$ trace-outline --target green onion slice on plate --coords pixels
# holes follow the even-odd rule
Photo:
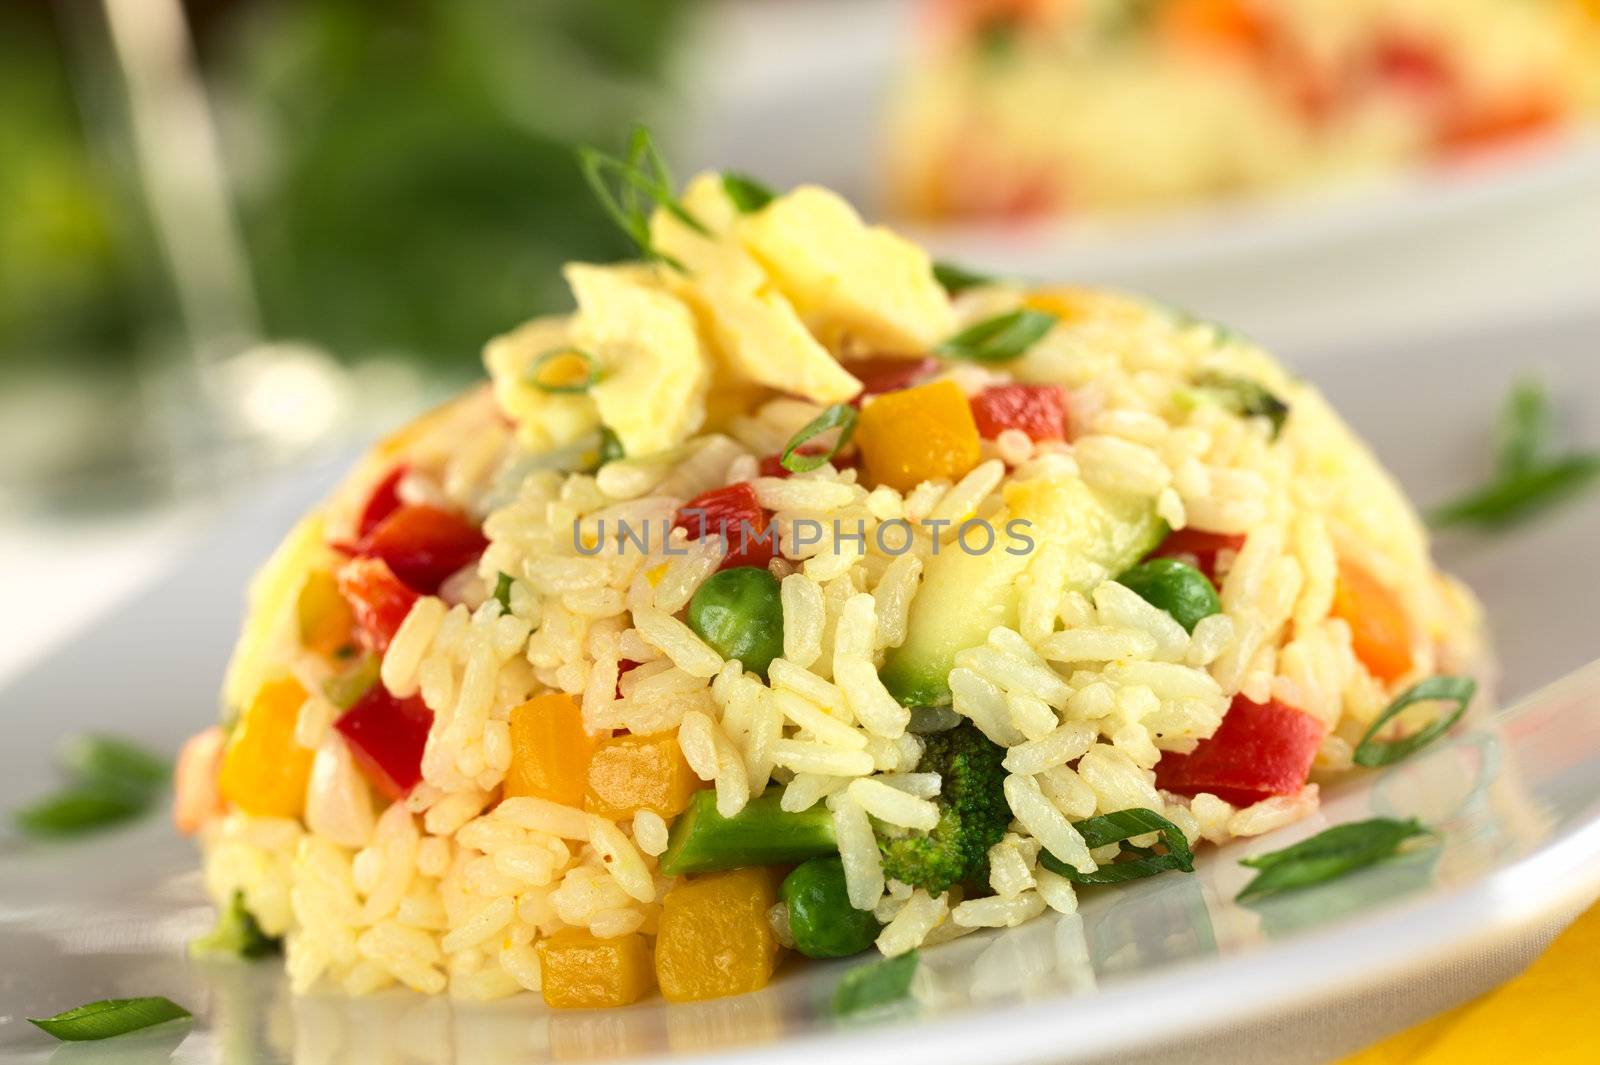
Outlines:
[[[907,997],[919,960],[918,951],[914,951],[854,968],[845,974],[837,988],[833,1002],[835,1015],[847,1016],[899,1001]]]
[[[1287,848],[1241,860],[1241,864],[1258,870],[1258,874],[1236,897],[1241,902],[1324,883],[1392,856],[1410,839],[1434,833],[1415,819],[1401,820],[1378,818],[1334,827]]]
[[[1450,729],[1463,716],[1477,689],[1477,681],[1469,677],[1435,676],[1415,684],[1390,703],[1369,728],[1356,748],[1353,757],[1355,764],[1370,768],[1382,767],[1401,760],[1435,740]],[[1411,705],[1427,701],[1455,702],[1455,709],[1436,718],[1425,727],[1412,735],[1392,740],[1379,739],[1378,735],[1391,720]]]
[[[58,1039],[65,1041],[88,1041],[106,1039],[167,1022],[191,1017],[190,1011],[162,996],[145,997],[102,1000],[74,1008],[47,1018],[28,1018],[31,1023]]]

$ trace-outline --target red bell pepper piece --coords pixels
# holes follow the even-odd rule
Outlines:
[[[398,486],[409,467],[400,464],[377,482],[360,517],[357,527],[357,540],[364,539],[385,519],[402,505],[398,495]]]
[[[1172,558],[1188,563],[1198,569],[1215,583],[1218,555],[1223,549],[1236,552],[1242,548],[1246,539],[1244,534],[1220,534],[1191,529],[1184,529],[1170,533],[1149,557]]]
[[[841,361],[841,366],[863,383],[862,391],[850,402],[858,408],[862,400],[871,396],[908,388],[936,372],[940,366],[939,360],[930,356],[918,358],[902,358],[890,356],[868,356]]]
[[[335,720],[334,727],[346,740],[357,763],[372,783],[392,801],[402,797],[422,780],[421,762],[433,715],[418,696],[397,699],[381,683],[373,685],[363,697]]]
[[[703,493],[689,501],[675,514],[674,527],[685,529],[692,541],[708,536],[721,536],[726,542],[726,554],[719,569],[747,566],[764,567],[774,558],[777,532],[768,528],[769,515],[758,503],[752,486],[746,481]]]
[[[1166,753],[1156,767],[1158,787],[1187,796],[1208,792],[1236,806],[1246,806],[1273,796],[1294,794],[1303,789],[1325,730],[1321,720],[1275,700],[1260,705],[1240,696],[1236,696],[1214,736],[1201,742],[1191,754]]]
[[[420,595],[397,578],[387,563],[377,558],[356,558],[344,564],[337,573],[337,583],[340,592],[351,607],[355,617],[357,638],[363,647],[376,654],[383,653]]]
[[[477,526],[457,514],[434,507],[421,505],[401,505],[377,525],[356,547],[357,555],[383,559],[404,584],[423,594],[434,594],[445,579],[476,559],[487,546],[487,541]]]
[[[1029,385],[1014,384],[989,387],[971,399],[970,404],[980,437],[993,440],[1005,429],[1020,429],[1033,441],[1062,440],[1066,439],[1066,421],[1063,397],[1059,387],[1051,385]]]

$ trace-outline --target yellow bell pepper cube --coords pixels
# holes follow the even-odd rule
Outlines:
[[[511,711],[509,724],[512,752],[512,759],[505,778],[503,792],[506,797],[529,796],[576,807],[583,801],[586,774],[596,741],[584,728],[580,705],[566,693],[549,693],[534,697]]]
[[[943,380],[908,389],[886,393],[868,402],[861,411],[854,437],[870,480],[906,493],[924,481],[938,479],[958,480],[980,461],[980,436],[966,395],[953,381]]]
[[[567,928],[539,942],[536,948],[541,964],[541,988],[545,1004],[553,1008],[573,1009],[613,1007],[631,1004],[648,994],[654,982],[650,948],[645,937],[635,932],[603,940],[582,928]]]
[[[240,717],[225,749],[218,784],[223,799],[240,810],[254,816],[296,818],[302,814],[314,753],[295,744],[295,728],[299,711],[308,696],[299,683],[288,677],[264,683]]]
[[[655,974],[663,995],[671,1001],[690,1001],[722,997],[758,990],[768,983],[775,969],[781,949],[767,916],[777,899],[778,871],[766,868],[746,868],[695,878],[672,889],[663,900],[655,953]]]
[[[611,820],[630,818],[640,810],[650,810],[669,820],[685,810],[701,783],[684,758],[673,731],[648,735],[628,735],[602,739],[589,762],[583,804],[584,810]]]
[[[298,594],[296,607],[300,642],[303,647],[330,659],[345,648],[354,649],[354,616],[351,608],[339,591],[335,574],[326,570],[313,570],[307,574]]]

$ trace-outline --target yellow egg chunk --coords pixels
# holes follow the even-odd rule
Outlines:
[[[219,786],[223,799],[245,813],[262,817],[297,818],[302,813],[314,753],[295,744],[295,722],[308,694],[292,677],[267,682],[241,715],[228,742],[219,776]]]
[[[722,997],[758,990],[770,981],[781,949],[766,914],[777,901],[778,876],[773,869],[746,868],[699,877],[675,887],[664,898],[655,951],[656,979],[664,996],[671,1001],[690,1001]]]
[[[937,479],[956,480],[976,466],[981,456],[979,434],[965,393],[952,381],[944,380],[881,395],[868,402],[861,411],[854,437],[870,480],[906,493],[924,481]]]
[[[615,1007],[632,1004],[646,995],[654,982],[650,948],[643,935],[633,933],[604,940],[581,928],[566,928],[539,942],[536,949],[541,965],[541,988],[545,1004],[553,1008],[572,1009]]]
[[[599,359],[602,379],[590,391],[603,424],[616,434],[627,454],[636,456],[661,452],[684,441],[703,424],[713,362],[701,342],[695,316],[686,304],[664,288],[653,266],[601,266],[572,263],[564,271],[580,308],[571,330],[571,343]]]
[[[775,284],[822,343],[837,351],[846,337],[873,353],[921,356],[954,331],[954,314],[948,297],[933,275],[930,257],[921,248],[883,228],[866,226],[850,205],[838,195],[818,187],[802,186],[737,221],[734,234],[760,261]]]
[[[549,392],[535,386],[533,378],[534,365],[542,355],[568,346],[571,321],[566,315],[536,318],[489,342],[484,351],[484,362],[493,381],[495,397],[502,410],[517,422],[520,439],[530,448],[541,449],[569,445],[599,428],[600,416],[593,399],[589,394]]]
[[[703,235],[666,210],[657,210],[652,221],[653,246],[685,266],[685,273],[671,275],[671,286],[696,310],[713,341],[723,375],[732,383],[754,383],[826,404],[848,400],[862,387],[811,334],[787,299],[773,287],[761,265],[748,251],[725,235],[735,210],[723,190],[720,174],[705,174],[691,182],[680,201],[685,210],[712,232]]]

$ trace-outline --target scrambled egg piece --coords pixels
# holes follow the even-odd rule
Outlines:
[[[720,174],[701,174],[688,185],[680,201],[687,212],[712,233],[701,234],[667,211],[657,210],[650,225],[654,247],[681,263],[687,273],[672,276],[668,283],[702,316],[726,377],[734,383],[755,383],[827,404],[847,400],[860,391],[860,385],[810,333],[791,304],[772,285],[764,269],[748,251],[724,235],[737,221],[737,211],[723,190]]]
[[[651,243],[684,269],[656,263],[603,266],[570,263],[564,272],[579,305],[576,315],[536,319],[487,345],[485,358],[499,406],[519,425],[520,440],[533,451],[565,446],[608,426],[630,456],[661,452],[682,442],[714,418],[749,407],[766,388],[825,404],[845,401],[860,393],[861,383],[841,366],[835,354],[846,344],[880,354],[918,357],[954,331],[954,311],[923,250],[881,228],[866,226],[844,200],[820,188],[800,188],[747,215],[740,213],[714,172],[691,181],[680,203],[706,232],[661,209],[651,219]],[[571,346],[596,360],[600,379],[584,394],[550,393],[535,386],[532,373],[540,356]]]
[[[711,379],[712,362],[701,341],[696,321],[688,306],[663,287],[655,267],[638,265],[601,266],[572,263],[564,271],[580,308],[571,328],[571,343],[599,360],[602,378],[590,391],[601,422],[615,433],[628,455],[646,455],[667,449],[690,437],[705,422],[706,398]]]
[[[545,450],[570,444],[599,428],[601,418],[590,395],[550,393],[533,386],[532,367],[542,354],[569,346],[573,322],[568,316],[546,316],[529,321],[509,333],[491,340],[484,350],[484,360],[493,383],[496,400],[505,414],[516,421],[520,440],[532,450]]]
[[[955,331],[952,307],[946,293],[933,277],[930,259],[922,249],[882,227],[867,227],[846,201],[826,189],[803,185],[735,223],[735,237],[759,259],[778,289],[786,296],[820,342],[836,350],[847,335],[879,354],[921,355]]]

